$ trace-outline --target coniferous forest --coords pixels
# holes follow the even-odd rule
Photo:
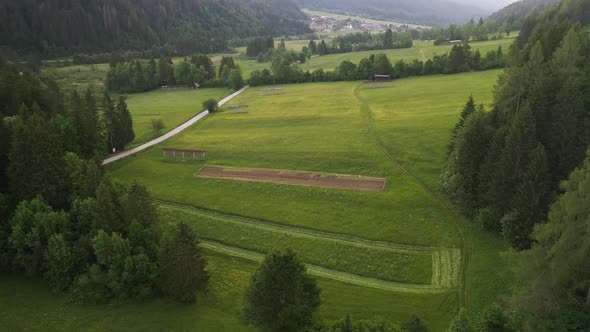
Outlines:
[[[27,0],[25,1],[3,1],[0,5],[0,35],[1,45],[25,53],[35,52],[46,57],[69,55],[75,53],[108,52],[118,50],[166,50],[171,54],[177,53],[183,55],[195,53],[206,53],[227,50],[227,39],[269,35],[293,35],[311,32],[305,20],[305,16],[291,0],[251,0],[247,1],[229,0],[183,0],[161,1],[151,0],[129,1],[125,0],[107,1],[93,0],[89,1],[59,0],[43,1]]]

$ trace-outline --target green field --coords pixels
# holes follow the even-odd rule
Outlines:
[[[135,146],[144,143],[154,138],[151,127],[151,119],[163,119],[165,126],[162,134],[173,129],[187,120],[203,111],[202,103],[209,98],[213,98],[219,100],[232,92],[223,88],[208,88],[199,90],[183,89],[155,90],[150,92],[137,94],[131,94],[127,96],[127,103],[133,119],[133,127],[135,134],[135,141],[130,145]]]
[[[83,306],[70,303],[66,297],[51,294],[41,282],[19,280],[8,276],[0,278],[0,307],[9,309],[0,310],[0,324],[11,329],[81,329],[95,330],[156,329],[230,331],[249,330],[239,322],[243,296],[250,276],[266,252],[292,247],[308,265],[309,272],[318,278],[322,293],[319,317],[330,321],[351,314],[354,319],[381,317],[399,323],[417,313],[433,331],[444,331],[460,306],[465,305],[476,311],[499,295],[509,281],[506,263],[500,253],[507,248],[497,238],[472,227],[448,208],[437,192],[437,182],[451,130],[467,97],[472,94],[478,103],[490,104],[498,70],[465,74],[412,78],[379,85],[348,82],[286,85],[272,91],[253,87],[230,103],[250,105],[248,114],[216,113],[162,144],[108,166],[114,177],[128,183],[137,181],[148,186],[160,203],[163,223],[172,223],[183,220],[191,224],[203,240],[212,273],[210,292],[199,295],[196,305],[183,306],[161,299],[140,303],[120,303],[107,306]],[[367,192],[203,178],[193,176],[204,163],[162,161],[160,147],[204,149],[209,151],[207,164],[228,166],[302,170],[387,177],[385,192]],[[143,100],[146,105],[156,103],[158,92],[131,96]],[[185,99],[189,106],[193,97],[189,91],[172,99]],[[164,113],[170,102],[162,102],[152,110]],[[36,310],[29,310],[27,303],[35,303]]]
[[[313,70],[321,68],[325,70],[333,70],[343,61],[347,60],[358,64],[362,59],[370,56],[371,54],[382,53],[387,55],[393,63],[402,59],[407,62],[417,59],[424,61],[428,59],[432,59],[434,55],[442,55],[451,51],[452,45],[444,45],[434,46],[432,42],[422,41],[414,41],[414,47],[407,49],[399,49],[372,51],[355,52],[339,54],[331,54],[313,58],[300,67],[304,70]],[[496,50],[500,45],[506,52],[514,40],[515,36],[511,33],[511,38],[469,43],[473,51],[480,49],[482,56],[491,50]]]
[[[406,79],[383,85],[366,85],[356,82],[292,85],[280,86],[284,90],[267,91],[263,88],[252,88],[231,103],[250,105],[248,114],[217,113],[163,144],[167,147],[205,149],[209,151],[208,164],[250,167],[305,170],[387,177],[388,186],[384,193],[362,192],[214,179],[197,178],[193,175],[201,164],[162,161],[157,147],[111,166],[114,176],[127,182],[140,181],[148,186],[163,203],[162,216],[165,221],[188,220],[213,250],[255,261],[271,250],[288,247],[296,249],[330,291],[323,294],[322,317],[336,319],[349,311],[362,319],[378,314],[399,323],[412,311],[424,318],[435,331],[444,329],[461,303],[482,303],[479,298],[497,296],[496,284],[504,281],[500,242],[466,226],[463,220],[447,210],[436,198],[437,181],[451,129],[466,98],[472,93],[478,103],[490,104],[498,70],[476,73]],[[459,271],[459,263],[471,272],[466,275]],[[457,258],[451,248],[463,249]],[[499,267],[495,271],[487,271],[489,264]],[[356,294],[348,292],[354,288],[361,290]],[[471,259],[467,267],[464,259]]]

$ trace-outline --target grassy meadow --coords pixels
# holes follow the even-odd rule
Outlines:
[[[203,111],[202,103],[209,98],[213,98],[219,100],[232,92],[223,88],[210,88],[197,90],[187,89],[155,90],[147,93],[131,94],[127,96],[127,103],[133,119],[133,129],[135,133],[135,139],[131,146],[139,145],[154,138],[151,123],[151,119],[162,119],[165,125],[162,134],[173,129],[187,120]]]
[[[350,312],[359,319],[380,315],[400,323],[413,311],[424,319],[434,331],[444,330],[460,304],[477,306],[484,302],[479,299],[497,296],[498,285],[506,282],[505,265],[499,252],[504,249],[502,242],[471,227],[436,199],[437,182],[451,130],[467,97],[472,94],[478,102],[489,106],[498,71],[412,78],[379,85],[345,82],[280,86],[282,90],[266,91],[262,88],[253,88],[234,100],[231,104],[249,104],[249,113],[233,114],[222,110],[161,145],[117,163],[110,168],[114,177],[126,182],[138,181],[147,185],[158,199],[182,207],[176,210],[164,202],[161,215],[167,223],[185,219],[206,239],[239,249],[263,253],[286,247],[296,248],[305,262],[360,276],[411,285],[428,284],[433,275],[433,265],[427,253],[381,248],[372,245],[358,246],[357,239],[403,248],[461,248],[462,258],[471,260],[469,266],[463,265],[459,287],[434,294],[421,294],[410,291],[390,292],[319,277],[323,289],[321,317],[334,320]],[[384,193],[364,192],[215,179],[195,178],[194,174],[203,163],[164,162],[158,147],[205,149],[209,151],[207,164],[248,167],[305,170],[387,177],[387,187]],[[241,260],[241,264],[227,265],[248,275],[255,263]],[[203,213],[191,213],[190,209],[219,212],[220,218]],[[237,261],[230,256],[217,253],[215,259]],[[240,301],[235,300],[234,309],[239,311]],[[489,271],[490,264],[500,268]]]
[[[183,220],[190,224],[203,240],[232,250],[223,251],[207,246],[211,283],[209,292],[200,294],[195,305],[179,305],[164,299],[106,305],[78,305],[61,295],[52,294],[43,282],[0,276],[0,325],[12,330],[36,329],[53,330],[173,330],[250,331],[241,323],[240,316],[245,289],[258,262],[236,252],[264,254],[277,249],[294,248],[306,264],[323,269],[322,276],[317,277],[322,293],[318,317],[334,321],[350,314],[354,320],[378,316],[399,323],[417,313],[432,331],[444,331],[462,304],[477,311],[509,283],[507,263],[500,253],[506,248],[495,236],[483,233],[455,214],[439,196],[437,183],[451,131],[468,96],[472,94],[477,102],[489,106],[499,70],[453,75],[410,78],[382,84],[347,82],[302,84],[252,88],[229,103],[250,105],[247,113],[230,113],[226,106],[168,141],[108,166],[113,178],[128,183],[136,181],[147,186],[160,203],[161,218],[165,226]],[[194,177],[204,164],[298,170],[387,177],[385,192],[367,192]],[[228,94],[222,89],[159,91],[129,96],[128,103],[134,118],[138,140],[149,138],[146,123],[155,115],[163,118],[168,130],[200,110],[201,98]],[[160,150],[165,147],[209,150],[207,162],[164,162]]]

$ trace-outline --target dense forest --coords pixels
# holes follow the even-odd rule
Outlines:
[[[166,48],[179,54],[204,53],[225,50],[227,39],[254,36],[292,34],[301,34],[310,32],[305,16],[291,0],[250,0],[246,1],[232,0],[170,0],[166,1],[146,0],[133,1],[125,0],[98,1],[25,0],[23,1],[1,1],[0,6],[0,45],[24,53],[37,52],[44,56],[56,56],[84,52],[90,53],[117,50],[143,50],[155,48]]]
[[[529,236],[535,223],[545,219],[549,205],[559,188],[559,184],[584,158],[590,139],[590,96],[586,93],[590,88],[589,74],[590,70],[590,38],[587,27],[590,23],[590,2],[579,0],[568,0],[538,17],[528,19],[509,54],[509,67],[500,79],[492,112],[485,113],[471,99],[466,105],[450,146],[447,168],[442,178],[443,186],[466,214],[480,221],[485,228],[498,230],[517,248],[528,248],[532,242]]]
[[[508,54],[508,66],[499,81],[492,110],[487,112],[470,97],[452,134],[446,167],[441,178],[443,188],[457,206],[483,228],[500,233],[514,248],[528,250],[518,256],[520,285],[510,306],[525,315],[524,322],[529,330],[586,331],[590,326],[590,286],[588,240],[588,223],[590,200],[588,193],[588,159],[584,163],[590,143],[590,31],[590,2],[583,0],[565,0],[538,16],[527,18],[519,36]]]
[[[477,17],[486,17],[487,11],[477,7],[450,1],[422,0],[369,0],[360,2],[352,0],[296,0],[301,7],[316,10],[323,10],[340,13],[347,15],[355,15],[379,19],[405,21],[405,22],[431,25],[437,25],[453,23],[466,23],[470,18]]]
[[[552,4],[559,2],[559,0],[521,0],[505,7],[491,15],[488,19],[495,21],[500,25],[507,25],[511,31],[520,30],[525,20],[528,15],[538,15],[542,13],[545,8]]]

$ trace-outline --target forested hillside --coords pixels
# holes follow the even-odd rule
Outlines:
[[[442,185],[463,212],[478,222],[485,228],[498,231],[516,248],[528,248],[532,243],[530,236],[534,225],[546,220],[548,208],[560,191],[559,184],[583,161],[590,142],[590,55],[590,2],[583,0],[565,0],[539,16],[528,18],[509,55],[508,68],[501,77],[495,95],[495,103],[491,112],[485,112],[482,107],[476,107],[477,101],[469,100],[453,133],[448,162],[442,178]]]
[[[520,30],[528,14],[540,14],[548,6],[559,2],[559,0],[522,0],[507,6],[491,15],[489,19],[495,20],[500,25],[506,25],[511,30]]]
[[[464,23],[473,18],[486,17],[489,13],[485,10],[474,6],[443,0],[439,1],[435,0],[368,0],[364,1],[344,0],[297,0],[301,7],[316,10],[323,10],[341,13],[375,18],[380,19],[401,20],[413,23],[435,25],[454,23]]]
[[[165,46],[181,54],[202,53],[225,50],[227,39],[240,37],[305,33],[310,31],[305,16],[292,0],[168,0],[164,1],[152,0],[89,0],[85,1],[63,0],[25,0],[21,1],[1,1],[0,6],[0,45],[23,52],[37,51],[46,56],[53,56],[78,52],[97,52],[117,50],[143,50]]]

